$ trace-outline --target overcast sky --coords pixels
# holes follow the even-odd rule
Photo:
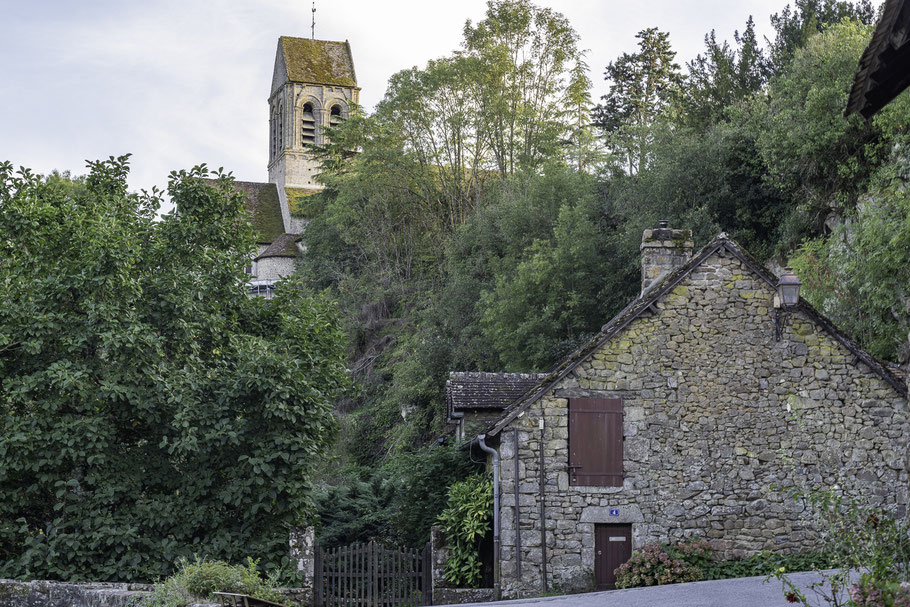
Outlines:
[[[0,0],[0,158],[45,174],[54,169],[85,173],[85,161],[132,152],[131,189],[165,186],[169,171],[202,163],[231,170],[239,180],[267,181],[267,98],[278,36],[310,36],[310,0]],[[383,96],[388,78],[398,71],[447,54],[459,46],[464,22],[483,18],[486,0],[349,0],[341,1],[316,0],[316,38],[350,41],[363,105],[370,111]],[[605,92],[603,67],[623,52],[635,50],[635,33],[652,25],[669,32],[680,65],[702,51],[704,34],[715,28],[719,39],[730,39],[752,14],[760,36],[770,36],[769,14],[782,10],[787,0],[654,0],[537,0],[565,14],[579,34],[581,48],[586,49],[596,98]]]

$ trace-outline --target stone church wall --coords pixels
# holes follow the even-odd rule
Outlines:
[[[762,549],[797,552],[811,548],[817,534],[800,519],[802,506],[784,494],[796,485],[840,487],[903,514],[907,503],[908,405],[900,394],[809,318],[796,311],[785,320],[782,339],[776,342],[772,288],[734,257],[714,254],[657,303],[657,314],[635,320],[500,433],[503,596],[533,595],[542,591],[539,494],[540,448],[544,454],[546,554],[549,588],[572,591],[593,589],[594,527],[596,523],[632,523],[634,550],[650,542],[704,536],[722,558],[744,557]],[[624,480],[622,487],[569,487],[567,399],[587,397],[624,398]],[[518,433],[518,489],[522,577],[517,578],[513,431]]]

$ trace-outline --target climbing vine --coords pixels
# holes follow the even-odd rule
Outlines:
[[[447,582],[464,587],[475,587],[480,583],[482,576],[482,561],[480,555],[480,543],[490,530],[493,510],[493,492],[492,483],[486,475],[475,474],[449,487],[447,507],[438,517],[448,542],[449,553],[444,575]]]

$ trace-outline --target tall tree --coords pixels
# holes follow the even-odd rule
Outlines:
[[[558,156],[560,151],[557,145],[567,127],[561,119],[560,102],[565,92],[567,71],[580,57],[577,47],[577,34],[563,15],[551,9],[538,7],[527,0],[489,0],[485,18],[474,25],[469,20],[464,27],[464,52],[479,62],[477,93],[495,166],[502,178],[522,169],[536,170],[548,157]]]
[[[648,147],[653,138],[652,129],[655,123],[670,107],[682,80],[679,65],[674,62],[676,54],[671,47],[668,33],[660,31],[656,28],[649,28],[639,32],[636,36],[639,48],[637,53],[625,53],[615,61],[608,64],[605,71],[605,80],[611,83],[609,93],[602,97],[603,102],[594,109],[594,122],[603,130],[607,145],[626,167],[630,175],[639,172],[647,163]]]
[[[767,82],[769,72],[767,60],[756,39],[754,22],[750,15],[743,33],[736,31],[734,37],[736,47],[732,48],[726,41],[719,43],[713,30],[705,37],[706,51],[687,63],[688,71],[680,94],[681,119],[685,124],[701,130],[708,128],[721,120],[726,108],[756,92]]]
[[[593,84],[588,76],[588,64],[579,58],[571,71],[569,82],[565,92],[563,104],[565,118],[569,127],[566,149],[566,160],[579,171],[589,170],[599,164],[603,156],[591,117],[593,106],[590,90]]]
[[[821,33],[828,27],[847,19],[870,25],[874,22],[875,13],[869,0],[858,0],[854,2],[847,0],[795,0],[793,8],[788,4],[782,11],[771,16],[771,22],[775,32],[774,40],[769,41],[769,65],[774,74],[782,69],[790,60],[798,49],[803,47],[814,34]]]
[[[93,163],[85,183],[67,184],[58,177],[44,180],[0,162],[0,335],[0,577],[52,579],[149,580],[169,573],[177,558],[198,553],[237,562],[251,555],[273,568],[286,556],[287,527],[307,521],[313,463],[335,434],[331,403],[348,384],[340,332],[330,304],[304,296],[299,284],[282,286],[272,301],[247,296],[243,271],[255,246],[242,195],[223,174],[212,187],[203,168],[172,174],[168,192],[177,210],[158,219],[159,197],[127,194],[125,158]]]

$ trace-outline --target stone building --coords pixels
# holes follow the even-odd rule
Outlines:
[[[481,432],[492,422],[500,418],[507,406],[512,403],[545,378],[547,374],[519,373],[451,372],[446,383],[447,420],[459,440],[472,437]]]
[[[500,481],[500,582],[503,596],[536,594],[550,589],[577,590],[612,587],[613,569],[646,543],[704,536],[723,558],[742,557],[763,549],[808,550],[816,534],[800,517],[800,504],[786,496],[788,486],[843,486],[903,515],[906,511],[908,438],[907,387],[890,369],[862,350],[803,300],[792,307],[778,307],[777,278],[723,233],[693,255],[689,232],[663,227],[643,233],[642,294],[602,328],[601,332],[504,409],[472,443],[494,448]]]
[[[258,250],[250,268],[252,293],[270,297],[276,281],[293,272],[303,251],[299,238],[308,223],[295,211],[305,197],[321,190],[323,186],[314,180],[319,168],[313,149],[324,145],[326,138],[325,129],[348,116],[359,100],[359,92],[349,43],[290,37],[281,37],[278,42],[269,97],[269,182],[236,182],[236,187],[246,193],[257,237]]]

